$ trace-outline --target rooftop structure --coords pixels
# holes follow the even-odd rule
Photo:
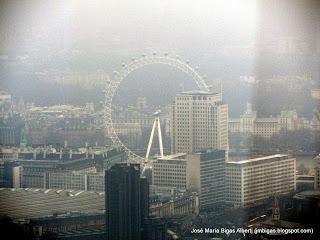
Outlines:
[[[251,159],[247,159],[236,161],[228,161],[228,164],[245,165],[250,165],[250,163],[255,164],[255,162],[264,161],[264,163],[275,161],[282,160],[280,159],[285,159],[289,156],[288,155],[282,154],[277,154],[273,155],[261,157]]]
[[[27,189],[0,188],[0,199],[1,205],[0,210],[0,214],[8,216],[13,219],[25,219],[38,218],[58,214],[63,214],[69,212],[82,212],[84,213],[89,212],[102,211],[105,209],[104,202],[104,192],[98,192],[78,191],[70,190],[61,190],[25,188]]]
[[[210,96],[208,95],[213,95],[218,94],[213,92],[208,91],[198,90],[193,90],[191,91],[187,91],[183,92],[180,94],[177,95],[205,95]]]

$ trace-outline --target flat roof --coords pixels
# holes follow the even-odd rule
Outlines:
[[[226,163],[231,164],[240,164],[238,165],[249,163],[260,161],[272,159],[277,158],[285,157],[289,157],[289,155],[285,154],[274,154],[276,155],[271,155],[257,158],[241,160],[239,161],[230,161]]]
[[[305,191],[298,193],[295,195],[294,194],[294,199],[313,199],[319,201],[320,201],[320,191],[318,190],[308,190],[306,191]]]
[[[50,216],[54,214],[62,214],[68,212],[74,212],[74,211],[83,213],[97,211],[101,211],[105,210],[105,196],[104,192],[98,192],[77,190],[55,189],[16,188],[0,188],[0,201],[1,203],[0,214],[9,216],[10,218],[17,219],[29,219]]]
[[[193,90],[191,91],[186,91],[179,94],[177,95],[216,95],[220,93],[217,93],[208,91],[198,90]]]
[[[240,118],[229,118],[228,122],[240,122]]]
[[[180,159],[186,156],[188,154],[184,153],[178,153],[174,154],[168,155],[158,158],[156,159],[158,160],[171,160]]]

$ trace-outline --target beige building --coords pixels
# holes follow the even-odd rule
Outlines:
[[[237,133],[241,134],[245,136],[256,136],[265,137],[269,138],[276,134],[280,133],[280,131],[290,131],[295,130],[306,127],[305,119],[299,119],[296,110],[290,111],[281,111],[280,115],[276,117],[260,118],[257,117],[257,111],[252,111],[250,103],[248,104],[247,109],[240,117],[239,119],[230,119],[228,124],[229,132],[232,134]]]
[[[176,96],[172,107],[171,124],[171,149],[172,153],[191,153],[209,149],[220,149],[228,151],[228,105],[223,103],[222,100],[221,94],[217,94],[203,91],[191,91],[189,92],[185,92]]]
[[[158,191],[161,189],[162,192],[170,192],[174,190],[186,190],[186,154],[180,153],[182,154],[177,154],[166,156],[157,159],[152,162],[152,185],[157,187]]]
[[[247,207],[257,205],[275,194],[287,194],[296,190],[296,180],[295,176],[296,166],[296,160],[288,155],[278,154],[269,156],[239,161],[231,161],[227,162],[226,170],[227,188],[227,202],[231,204],[235,207]]]
[[[226,190],[225,183],[225,150],[216,150],[214,151],[204,151],[199,153],[189,154],[187,156],[187,189],[192,192],[196,192],[199,194],[200,206],[201,209],[209,209],[216,208],[222,205],[225,201]]]

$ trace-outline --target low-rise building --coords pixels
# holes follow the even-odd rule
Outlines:
[[[96,191],[100,192],[104,191],[104,173],[86,173],[71,171],[59,171],[55,172],[47,172],[45,175],[45,189],[68,189],[88,191]]]
[[[257,205],[275,194],[288,194],[296,190],[296,178],[295,174],[296,170],[296,160],[288,155],[278,154],[269,156],[251,159],[236,161],[230,161],[226,163],[227,193],[227,202],[231,204],[235,207],[247,207]]]
[[[296,188],[297,192],[305,191],[310,190],[314,190],[315,186],[315,176],[313,175],[296,175]]]
[[[186,160],[186,154],[175,154],[156,159],[152,163],[152,185],[162,188],[167,189],[170,193],[171,189],[186,190],[187,186],[186,179],[186,169],[187,165]]]
[[[22,184],[20,187],[29,188],[55,188],[72,189],[102,191],[104,190],[104,170],[109,168],[116,163],[126,162],[127,158],[127,153],[120,149],[86,148],[78,150],[66,149],[62,149],[58,151],[54,149],[38,148],[9,148],[5,150],[5,155],[1,156],[4,158],[0,165],[0,182],[4,183],[4,163],[11,161],[15,162],[19,166],[21,166],[21,176],[20,180]]]
[[[81,212],[85,213],[88,212],[105,211],[105,197],[104,192],[98,192],[74,190],[52,189],[18,188],[20,189],[8,188],[0,188],[0,201],[2,205],[0,209],[0,214],[8,216],[13,220],[20,219],[30,219],[43,217],[57,214],[61,214],[69,212]]]
[[[177,217],[179,216],[197,214],[199,211],[199,198],[197,193],[186,192],[177,196],[171,197],[166,198],[162,200],[153,202],[150,205],[150,216],[164,218]]]

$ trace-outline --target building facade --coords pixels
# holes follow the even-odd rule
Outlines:
[[[200,209],[213,209],[222,205],[225,201],[226,188],[225,187],[225,160],[225,150],[215,150],[213,151],[204,151],[199,153],[189,154],[187,156],[187,189],[193,192],[197,192],[199,195],[200,205]]]
[[[106,210],[106,234],[108,240],[137,240],[141,239],[142,229],[144,221],[144,218],[148,217],[149,204],[148,203],[148,185],[145,178],[144,179],[140,178],[140,164],[125,164],[117,164],[113,166],[105,172],[105,184],[106,188],[105,192]]]
[[[105,188],[104,187],[104,173],[86,173],[71,171],[56,171],[54,172],[49,172],[45,173],[45,189],[70,189],[77,190],[90,191],[103,192]]]
[[[190,215],[199,213],[199,198],[197,193],[193,192],[186,192],[179,196],[175,196],[164,201],[155,202],[151,203],[150,208],[150,215],[153,217],[166,218],[182,216]]]
[[[170,192],[172,189],[183,190],[187,189],[186,176],[186,169],[187,165],[186,160],[186,154],[175,154],[173,155],[165,156],[156,160],[152,161],[152,185],[155,186],[166,189]]]
[[[315,171],[314,182],[314,186],[315,190],[320,190],[320,153],[319,155],[315,157],[316,162]]]
[[[185,92],[176,96],[172,107],[171,120],[171,149],[172,153],[191,153],[209,149],[219,149],[228,150],[228,105],[223,103],[222,100],[221,94],[216,94],[211,92],[197,91],[191,91],[189,92]]]
[[[296,178],[295,174],[296,168],[296,159],[287,155],[278,154],[269,156],[245,160],[226,162],[227,202],[235,207],[248,207],[258,205],[275,194],[288,194],[296,190]]]
[[[280,115],[273,117],[261,118],[257,117],[257,111],[252,111],[250,103],[248,104],[247,109],[238,119],[229,119],[228,126],[230,134],[240,134],[244,136],[256,136],[269,138],[276,134],[280,133],[282,131],[291,131],[300,129],[309,126],[305,119],[299,119],[296,110],[288,111],[281,111]]]
[[[3,148],[0,157],[3,160],[0,163],[0,182],[4,183],[4,167],[6,162],[14,162],[21,167],[21,176],[20,180],[22,183],[21,187],[26,188],[49,188],[74,189],[88,191],[104,191],[104,170],[109,168],[115,164],[118,163],[127,161],[127,153],[120,149],[108,149],[95,147],[97,148],[67,149],[63,149],[57,150],[53,148]]]
[[[22,186],[22,166],[20,166],[17,162],[13,161],[5,161],[7,162],[3,162],[0,166],[0,181],[1,187],[12,188],[21,188]]]
[[[7,118],[1,118],[0,121],[0,145],[5,146],[19,146],[20,144],[22,130],[24,127],[24,123],[21,118],[17,115],[14,115]]]

